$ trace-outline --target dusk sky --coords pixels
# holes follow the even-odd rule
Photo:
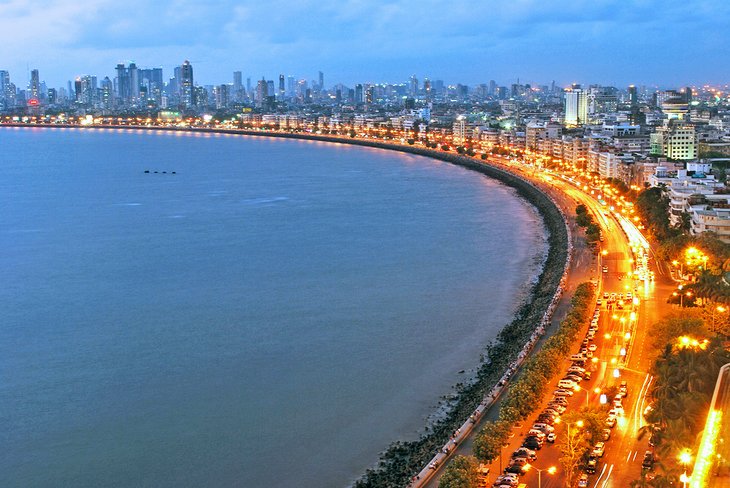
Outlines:
[[[266,1],[200,0],[0,0],[0,69],[10,70],[11,79],[21,88],[27,84],[27,70],[37,68],[49,86],[61,86],[81,73],[113,77],[116,63],[134,60],[139,67],[162,66],[168,79],[172,68],[188,58],[194,65],[196,83],[205,84],[232,82],[232,71],[240,69],[245,77],[274,79],[279,73],[315,80],[319,69],[325,73],[325,84],[365,82],[402,82],[412,74],[453,83],[481,84],[492,79],[506,85],[516,81],[566,84],[574,82],[626,85],[630,83],[669,86],[706,83],[726,83],[730,52],[730,2],[699,0],[575,0],[435,1],[431,0],[355,1],[312,0]]]

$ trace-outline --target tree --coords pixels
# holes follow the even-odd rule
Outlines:
[[[439,481],[439,488],[477,488],[479,480],[478,475],[478,464],[474,457],[470,456],[457,456],[447,465]]]
[[[474,454],[478,460],[485,463],[489,463],[500,455],[502,447],[506,443],[511,431],[511,423],[504,420],[486,422],[483,428],[477,434],[474,439],[473,450]]]
[[[560,455],[559,460],[565,472],[566,486],[573,486],[575,474],[582,459],[589,446],[586,430],[579,426],[578,414],[573,413],[567,415],[562,419],[566,421],[566,430],[559,445]]]

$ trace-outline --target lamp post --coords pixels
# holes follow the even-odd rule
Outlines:
[[[690,479],[687,474],[687,467],[691,461],[692,458],[690,449],[684,449],[679,456],[679,462],[683,465],[684,469],[684,473],[680,476],[680,480],[683,484],[683,488],[687,488]]]
[[[544,470],[548,472],[548,474],[552,475],[556,473],[557,469],[554,465],[548,468],[539,469],[539,468],[534,467],[534,465],[530,465],[530,467],[534,468],[538,473],[538,488],[541,488],[541,474]]]

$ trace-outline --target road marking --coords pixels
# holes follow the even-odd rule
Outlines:
[[[626,461],[626,462],[630,462],[629,461],[631,457],[631,455],[633,451],[629,451]]]
[[[632,459],[632,463],[634,460],[635,462],[638,452],[639,451],[634,452],[634,455]]]
[[[610,467],[605,480],[604,481],[602,485],[602,488],[605,488],[609,481],[609,479],[613,470],[614,465],[612,464]]]
[[[594,488],[597,488],[600,482],[600,481],[604,474],[607,468],[607,465],[604,464],[601,473],[597,479],[596,480],[596,484],[595,482]]]

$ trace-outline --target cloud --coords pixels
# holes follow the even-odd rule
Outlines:
[[[471,83],[519,76],[541,80],[628,81],[719,80],[728,55],[718,48],[728,42],[727,23],[730,18],[730,2],[671,0],[553,0],[470,1],[400,0],[296,0],[245,1],[223,0],[89,1],[51,0],[35,3],[31,10],[24,0],[0,0],[0,33],[12,42],[0,43],[0,58],[16,71],[22,70],[26,62],[34,63],[56,83],[80,73],[111,74],[114,63],[133,58],[139,65],[171,67],[187,58],[194,62],[198,79],[211,83],[229,81],[231,70],[240,69],[255,78],[263,74],[271,78],[283,72],[312,78],[320,68],[328,74],[328,81],[400,81],[411,73]]]

